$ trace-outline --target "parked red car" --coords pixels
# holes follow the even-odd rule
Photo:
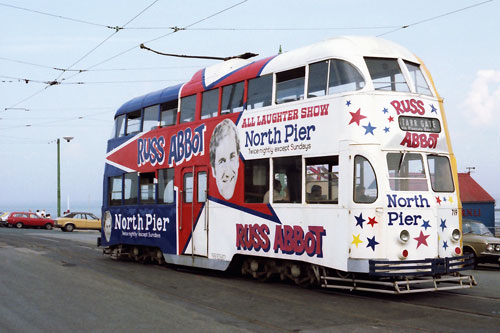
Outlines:
[[[54,220],[40,217],[34,213],[30,212],[13,212],[8,215],[7,221],[7,226],[10,227],[23,228],[24,226],[37,227],[42,227],[49,230],[53,228],[54,224]]]

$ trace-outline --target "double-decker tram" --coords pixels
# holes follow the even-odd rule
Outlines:
[[[103,188],[103,225],[100,245],[114,258],[126,257],[141,261],[147,260],[225,271],[231,263],[245,273],[262,280],[274,277],[288,278],[299,284],[319,284],[326,287],[399,293],[473,287],[474,277],[459,272],[470,267],[471,262],[463,255],[457,171],[441,99],[435,89],[428,71],[419,58],[401,46],[382,39],[369,37],[340,37],[260,60],[232,59],[197,71],[188,82],[132,99],[116,111],[114,136],[108,141]]]

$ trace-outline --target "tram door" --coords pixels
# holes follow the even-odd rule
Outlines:
[[[383,228],[380,228],[383,221],[383,212],[381,196],[379,192],[378,176],[385,174],[380,172],[381,168],[380,153],[379,147],[375,145],[350,145],[349,149],[351,192],[351,197],[349,201],[349,220],[352,233],[349,235],[353,241],[350,250],[351,257],[358,258],[384,257],[383,248],[376,245],[384,243],[384,239]]]
[[[208,188],[208,168],[205,166],[191,166],[182,169],[182,199],[181,215],[180,233],[190,233],[190,239],[184,253],[187,254],[202,256],[207,256],[208,250],[208,217],[206,208]]]

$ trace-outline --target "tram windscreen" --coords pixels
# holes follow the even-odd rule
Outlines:
[[[428,191],[427,180],[422,155],[417,153],[387,153],[387,160],[389,175],[389,179],[391,190],[398,191]]]
[[[427,158],[430,175],[431,179],[431,183],[432,187],[435,192],[454,192],[454,187],[451,169],[450,163],[448,158],[444,156],[433,155],[429,155]]]

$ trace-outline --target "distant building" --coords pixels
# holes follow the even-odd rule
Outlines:
[[[495,228],[495,199],[487,192],[471,177],[470,173],[458,173],[460,196],[462,204],[462,217],[468,219],[481,221],[484,224],[494,233]]]

